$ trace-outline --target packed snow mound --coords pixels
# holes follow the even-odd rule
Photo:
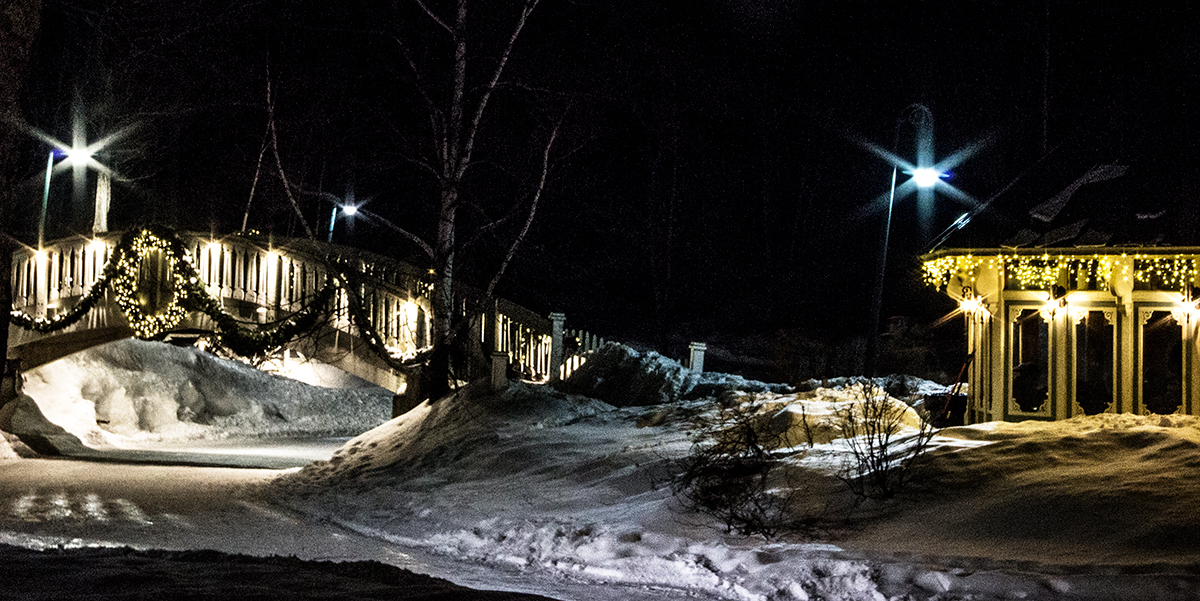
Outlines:
[[[694,386],[698,375],[682,367],[680,363],[655,352],[642,352],[618,343],[610,342],[587,354],[587,361],[558,386],[565,392],[596,398],[620,407],[656,405],[678,400]]]
[[[836,549],[826,545],[791,542],[763,546],[761,541],[727,536],[705,516],[683,513],[667,484],[694,443],[695,416],[716,410],[715,399],[681,400],[652,407],[616,407],[602,401],[565,393],[550,386],[516,382],[496,394],[480,383],[433,403],[426,403],[350,441],[327,462],[318,462],[273,481],[272,492],[285,504],[372,536],[454,557],[518,568],[532,577],[580,579],[641,587],[661,587],[702,598],[759,599],[875,599],[876,586],[868,564],[812,554]],[[862,387],[850,386],[804,393],[739,392],[723,393],[765,400],[773,420],[804,414],[827,422],[832,432],[838,410],[852,411],[861,401]],[[797,469],[816,468],[805,482],[841,490],[834,472],[846,446],[835,440],[780,451],[810,458]],[[917,415],[905,403],[889,398],[888,405],[914,421]]]
[[[819,388],[813,391],[789,394],[757,393],[757,399],[768,413],[772,432],[781,434],[780,440],[792,446],[829,443],[844,437],[842,426],[845,416],[852,415],[859,420],[864,419],[864,403],[867,395],[875,394],[883,397],[875,399],[886,404],[885,414],[901,426],[901,435],[905,429],[915,431],[922,426],[922,418],[915,410],[903,402],[867,386],[860,383],[840,388]]]
[[[455,393],[436,401],[427,401],[404,414],[351,440],[334,454],[329,461],[318,461],[302,469],[293,480],[312,484],[351,480],[368,473],[379,473],[387,478],[404,473],[426,473],[430,470],[454,467],[458,478],[497,477],[509,473],[514,465],[526,465],[538,459],[499,452],[500,441],[507,431],[530,429],[549,429],[569,424],[586,417],[613,410],[613,406],[598,400],[564,393],[548,387],[514,381],[503,391],[493,392],[486,381],[477,381]]]
[[[642,352],[618,343],[610,342],[588,353],[586,362],[557,387],[562,391],[599,399],[619,407],[659,405],[687,398],[705,398],[729,391],[768,392],[786,392],[791,388],[783,384],[772,384],[751,380],[735,375],[715,373],[697,374],[682,366],[679,362],[652,351]]]
[[[892,552],[939,556],[988,557],[992,562],[1020,561],[1072,566],[1195,566],[1200,560],[1195,541],[1200,534],[1200,516],[1193,510],[1200,498],[1200,420],[1191,416],[1141,416],[1129,414],[1102,414],[1052,422],[989,423],[943,429],[939,435],[980,442],[960,452],[934,452],[926,469],[937,486],[937,497],[925,506],[915,505],[876,524],[853,544],[859,548],[885,548]]]
[[[24,392],[35,399],[45,417],[93,447],[118,446],[135,441],[225,437],[233,435],[258,435],[351,434],[371,428],[390,418],[392,393],[381,388],[350,390],[320,388],[263,372],[243,363],[221,359],[194,348],[130,339],[98,346],[25,372]]]
[[[0,432],[0,461],[16,460],[20,458],[10,441],[8,433]]]

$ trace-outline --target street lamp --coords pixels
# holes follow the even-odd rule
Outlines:
[[[328,242],[332,243],[333,234],[337,216],[339,208],[345,216],[353,218],[357,214],[359,209],[356,205],[350,204],[338,205],[336,203],[332,209],[328,234]]]
[[[52,173],[55,167],[55,157],[63,157],[62,165],[70,165],[80,168],[91,167],[100,172],[102,176],[107,177],[111,172],[92,157],[114,137],[112,136],[90,145],[83,145],[82,136],[77,136],[76,143],[69,147],[43,134],[38,134],[53,145],[48,154],[38,229],[38,249],[41,250],[44,246],[45,226]],[[76,178],[80,177],[77,171]]]
[[[898,117],[892,145],[893,163],[883,235],[883,242],[875,284],[871,307],[870,329],[866,353],[865,370],[868,377],[876,376],[879,345],[880,318],[890,236],[890,230],[900,168],[899,161],[894,155],[898,146],[900,130],[906,120],[918,127],[918,156],[917,167],[905,172],[911,175],[911,182],[922,195],[930,194],[942,176],[941,171],[929,166],[932,162],[933,118],[931,111],[922,104],[912,104],[905,108]]]
[[[93,152],[89,147],[72,147],[71,149],[65,150],[54,148],[48,153],[38,231],[38,247],[40,251],[44,246],[44,235],[50,187],[55,158],[59,156],[65,157],[62,164],[82,165],[87,163],[92,156]]]

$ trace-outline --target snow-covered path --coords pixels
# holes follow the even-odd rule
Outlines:
[[[277,470],[121,464],[62,459],[28,459],[19,461],[0,461],[0,543],[33,549],[74,549],[94,547],[125,547],[144,550],[185,551],[203,549],[241,555],[290,557],[315,561],[375,561],[443,579],[475,589],[547,594],[549,588],[566,598],[625,599],[674,599],[674,591],[620,586],[598,596],[594,582],[538,582],[520,570],[468,562],[407,548],[271,504],[261,497],[261,485],[280,474]],[[223,577],[214,572],[214,585]]]
[[[402,567],[416,567],[416,561],[398,551],[330,525],[311,522],[257,500],[254,489],[279,472],[269,470],[112,464],[73,460],[29,459],[0,463],[0,542],[19,543],[23,546],[125,546],[174,550],[207,549],[255,555],[293,555],[306,560],[374,559]]]

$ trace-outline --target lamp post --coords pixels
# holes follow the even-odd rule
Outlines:
[[[870,329],[867,345],[865,363],[865,372],[868,377],[876,376],[879,349],[880,319],[890,238],[890,232],[900,164],[893,158],[893,169],[891,175],[888,202],[883,232],[883,243],[880,255],[878,270],[875,281],[870,314]],[[911,170],[912,182],[920,191],[931,190],[941,178],[941,173],[936,169],[929,166],[932,162],[932,143],[933,117],[931,111],[922,104],[913,104],[903,109],[897,119],[892,148],[893,154],[898,147],[900,130],[906,119],[918,128],[918,158],[917,167]]]
[[[37,250],[42,250],[44,246],[44,228],[47,211],[52,170],[57,149],[53,149],[48,153],[48,157],[45,175],[44,189],[39,220]]]
[[[354,205],[350,204],[339,205],[335,204],[331,212],[330,222],[327,242],[332,243],[333,234],[337,216],[339,208],[345,216],[352,217],[356,215],[358,211],[358,207]]]
[[[99,145],[85,147],[74,146],[68,150],[64,150],[58,147],[52,148],[48,155],[38,229],[38,250],[42,250],[44,246],[45,224],[47,214],[49,194],[55,156],[65,156],[63,163],[82,166],[90,162],[97,164],[91,158]]]

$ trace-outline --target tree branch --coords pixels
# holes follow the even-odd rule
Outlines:
[[[273,99],[271,89],[270,77],[268,75],[267,84],[267,89],[269,121],[269,128],[272,148],[279,175],[284,185],[284,190],[290,202],[304,229],[309,240],[315,241],[315,236],[291,191],[291,185],[288,180],[282,164],[278,148],[277,133],[275,125]]]
[[[487,298],[493,298],[495,288],[515,254],[519,246],[525,238],[530,228],[536,213],[541,196],[545,186],[549,170],[549,161],[550,153],[558,134],[561,125],[570,108],[569,105],[567,109],[554,125],[549,138],[543,152],[542,171],[532,201],[530,210],[522,229],[514,240],[497,272],[489,284],[485,296]]]
[[[447,31],[453,37],[458,38],[455,30],[448,25],[440,18],[421,0],[414,0],[415,3],[438,25]]]
[[[481,122],[491,95],[496,88],[517,39],[529,16],[537,6],[539,0],[526,0],[525,5],[488,84],[484,88],[478,104],[463,141],[463,148],[455,175],[456,179],[461,179],[470,161],[476,133]]]
[[[371,219],[377,220],[396,232],[406,237],[421,248],[432,261],[434,258],[434,251],[432,247],[418,236],[401,228],[385,218],[376,214],[360,208],[357,212]]]

